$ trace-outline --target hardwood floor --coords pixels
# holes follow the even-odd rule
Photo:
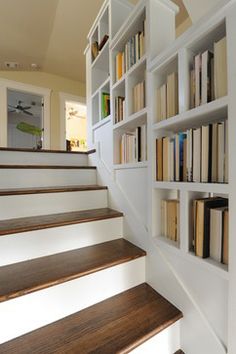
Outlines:
[[[147,253],[124,239],[119,239],[100,244],[45,257],[35,259],[1,267],[0,270],[0,302],[15,298],[26,294],[58,284],[87,275],[106,268],[130,261],[137,258],[145,256]]]
[[[101,208],[99,209],[86,210],[80,211],[63,213],[47,215],[40,216],[19,218],[15,219],[11,219],[0,221],[0,237],[6,235],[30,231],[63,226],[75,224],[95,221],[107,219],[112,218],[121,217],[124,215],[119,212],[112,209],[106,208]]]
[[[54,323],[11,341],[0,346],[0,354],[50,354],[54,353],[73,354],[122,354],[127,353],[150,338],[178,320],[182,317],[182,313],[148,285],[142,284],[134,288],[106,300]]]

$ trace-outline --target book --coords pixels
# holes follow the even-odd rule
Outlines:
[[[167,118],[169,118],[178,114],[178,74],[174,72],[174,73],[171,74],[167,76]]]
[[[212,72],[211,67],[213,55],[209,50],[206,50],[202,55],[202,62],[201,81],[201,104],[205,104],[211,101],[212,99],[211,89],[211,85],[212,77],[211,78]]]
[[[214,44],[214,89],[215,97],[216,99],[227,95],[227,64],[227,44],[226,37],[225,37],[220,40]]]
[[[96,41],[92,43],[91,48],[92,61],[94,61],[98,55],[99,54],[98,43],[97,41]]]
[[[175,181],[179,182],[184,180],[184,140],[186,140],[186,134],[184,133],[177,133],[175,136]]]
[[[123,74],[122,69],[123,65],[122,64],[122,52],[119,52],[116,56],[116,81],[118,81],[122,78]]]
[[[176,199],[170,200],[172,199],[168,200],[162,200],[161,203],[161,234],[167,238],[175,242],[179,241],[179,200],[174,200]]]
[[[145,81],[142,81],[134,86],[132,91],[133,95],[133,113],[135,113],[145,108],[146,101],[145,98]]]
[[[229,154],[228,137],[228,120],[226,120],[225,123],[225,152],[224,169],[224,182],[227,183],[228,183],[228,162]]]
[[[211,258],[218,262],[221,262],[222,260],[223,244],[222,244],[224,228],[224,212],[227,208],[228,207],[224,207],[220,208],[210,209],[210,258]]]
[[[138,127],[133,131],[127,132],[123,134],[122,135],[120,139],[120,162],[121,164],[130,163],[134,163],[142,161],[144,161],[147,159],[147,155],[146,128],[146,124],[142,124],[144,125]]]
[[[157,122],[159,122],[163,119],[162,115],[162,111],[161,104],[162,104],[161,99],[161,88],[158,88],[157,91]]]
[[[194,246],[195,254],[200,257],[205,258],[209,257],[210,253],[210,209],[228,206],[228,199],[220,197],[213,197],[211,198],[207,198],[199,199],[194,202],[196,204],[194,208],[194,227],[193,225],[194,231]]]
[[[110,95],[111,94],[107,93],[102,92],[101,99],[101,118],[103,119],[109,116],[110,114]]]
[[[156,158],[156,180],[159,181],[163,181],[163,140],[164,139],[160,138],[156,140]]]
[[[195,88],[196,84],[195,79],[195,70],[191,70],[190,73],[190,109],[196,108],[195,107]]]
[[[212,126],[212,178],[211,182],[216,183],[218,180],[218,123],[213,123]]]
[[[222,122],[218,124],[218,165],[218,176],[217,180],[219,183],[223,183],[224,181],[224,169],[225,149],[225,137],[224,126],[224,122]]]
[[[163,85],[162,85],[160,89],[161,91],[161,120],[165,120],[167,117],[167,85],[165,84]]]
[[[225,209],[223,217],[223,230],[222,255],[222,263],[228,265],[229,261],[228,263],[229,244],[229,214],[228,209]]]
[[[170,139],[169,137],[165,137],[164,139],[163,137],[163,181],[170,181]]]
[[[194,59],[195,77],[195,107],[197,107],[201,105],[201,54],[197,54]]]
[[[100,52],[108,40],[109,38],[109,36],[107,34],[105,35],[104,36],[99,44],[98,48]]]
[[[193,179],[192,177],[193,182],[195,182],[200,183],[201,181],[201,128],[199,128],[193,130]]]
[[[201,182],[206,183],[211,182],[212,160],[212,126],[211,124],[206,126],[202,126],[201,131],[202,138],[201,149]]]
[[[189,129],[188,131],[187,129],[187,180],[188,182],[192,182],[193,170],[193,129]]]

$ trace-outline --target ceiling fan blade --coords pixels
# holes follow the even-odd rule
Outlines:
[[[7,112],[11,113],[15,113],[17,111],[15,110],[10,110]]]
[[[33,116],[33,114],[32,113],[27,111],[23,109],[22,108],[23,113],[27,114],[28,115]]]
[[[29,106],[23,107],[22,105],[22,109],[25,110],[31,109],[31,106]]]
[[[16,107],[12,105],[8,104],[9,105],[7,106],[15,109]]]

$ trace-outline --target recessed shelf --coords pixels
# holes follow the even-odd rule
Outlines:
[[[188,191],[194,191],[210,193],[228,194],[229,192],[229,186],[228,184],[208,183],[203,183],[183,182],[172,182],[158,181],[154,181],[153,184],[153,188],[156,189],[171,189],[169,190],[176,189]]]
[[[99,129],[100,128],[111,121],[111,115],[107,116],[109,117],[104,118],[97,123],[92,126],[92,129],[95,130]]]
[[[198,107],[185,112],[181,113],[176,116],[154,124],[153,126],[153,130],[161,130],[159,129],[178,131],[187,129],[191,127],[198,127],[204,124],[216,121],[220,119],[223,119],[227,117],[228,100],[228,96],[224,97],[216,100]]]
[[[109,38],[106,43],[96,58],[93,62],[91,66],[91,69],[96,69],[94,68],[105,71],[109,71]]]
[[[148,167],[148,163],[147,161],[143,161],[143,162],[132,163],[122,164],[116,164],[112,166],[114,166],[114,170],[131,169],[143,168],[147,168]]]
[[[109,86],[110,82],[110,77],[106,78],[105,80],[100,86],[92,95],[91,97],[94,98],[99,92],[104,90],[105,88]]]
[[[182,250],[175,244],[173,245],[174,242],[165,238],[166,237],[154,237],[153,240],[154,244],[159,247],[167,251],[172,253],[188,262],[190,261],[191,263],[196,265],[197,268],[201,267],[205,271],[213,272],[213,273],[222,278],[226,280],[230,279],[229,278],[228,269],[227,265],[222,264],[215,261],[210,258],[205,258],[205,259],[195,256],[194,252],[189,252],[187,253]]]
[[[177,249],[178,251],[179,249],[179,242],[174,241],[164,236],[158,236],[155,238],[157,243],[162,243],[163,245],[163,243],[171,247],[173,247]]]
[[[147,112],[147,108],[145,108],[140,111],[135,113],[128,117],[128,119],[124,119],[124,120],[114,125],[113,128],[114,130],[119,129],[125,129],[128,127],[129,129],[133,129],[140,125],[144,124],[146,121]]]

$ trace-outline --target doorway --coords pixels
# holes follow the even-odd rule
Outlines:
[[[4,79],[0,79],[0,147],[37,149],[41,148],[46,149],[50,149],[50,100],[51,90],[46,88],[39,87],[14,81]]]
[[[87,151],[87,109],[86,104],[84,98],[79,97],[61,93],[60,95],[61,105],[61,149],[69,151]]]
[[[44,126],[43,128],[43,111],[44,101],[43,96],[36,95],[15,90],[8,89],[7,92],[7,139],[9,148],[17,148],[40,149],[42,148]]]

